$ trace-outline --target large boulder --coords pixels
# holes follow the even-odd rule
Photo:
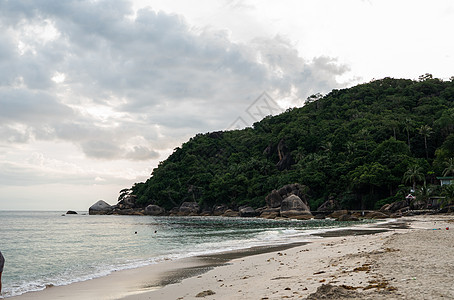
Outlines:
[[[148,205],[145,209],[144,213],[147,215],[156,216],[162,215],[165,214],[165,209],[157,205]]]
[[[178,214],[183,216],[190,215],[195,215],[199,212],[200,208],[197,202],[183,202],[179,209],[179,210]]]
[[[390,204],[387,204],[381,207],[380,211],[387,213],[394,213],[400,210],[408,210],[408,205],[407,200],[400,200],[402,201],[397,201]]]
[[[224,214],[224,213],[228,208],[227,206],[223,205],[218,205],[213,208],[213,215],[216,216],[220,216]]]
[[[134,195],[128,195],[123,198],[123,199],[119,201],[117,205],[119,209],[129,209],[136,208],[136,203],[137,197]]]
[[[274,190],[266,196],[265,200],[268,208],[276,208],[281,206],[283,199],[285,199],[291,195],[295,195],[299,197],[307,207],[308,206],[307,195],[307,187],[303,185],[296,183],[293,184],[289,184],[282,187],[278,190]]]
[[[313,217],[307,204],[302,201],[299,197],[293,194],[284,199],[282,202],[280,210],[280,215],[283,217],[299,219],[309,219]]]
[[[99,200],[89,208],[89,215],[97,215],[108,214],[112,212],[113,208],[114,207],[110,205],[104,201],[103,200]]]
[[[277,190],[273,190],[270,194],[267,195],[265,199],[268,208],[276,208],[281,206],[282,200],[283,200],[281,196],[278,192]]]
[[[301,198],[296,195],[292,194],[284,199],[281,204],[281,208],[280,211],[298,210],[301,211],[310,211],[309,207],[301,200]]]
[[[281,139],[277,146],[279,161],[276,165],[278,169],[278,170],[282,171],[285,170],[290,169],[293,164],[295,163],[287,146],[284,139]]]
[[[294,184],[289,184],[284,186],[278,190],[278,192],[282,198],[283,199],[284,199],[291,195],[295,195],[299,197],[306,205],[308,205],[307,196],[307,192],[308,188],[306,186],[298,184],[299,183],[292,183]]]
[[[255,217],[259,214],[256,211],[256,210],[249,206],[245,206],[247,207],[241,207],[239,211],[239,216],[242,217]]]

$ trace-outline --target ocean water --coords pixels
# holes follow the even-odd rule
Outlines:
[[[92,216],[82,213],[75,215],[65,215],[61,212],[0,211],[0,248],[6,261],[2,279],[3,286],[2,297],[9,297],[31,291],[41,290],[50,285],[63,285],[107,275],[114,271],[159,263],[160,261],[258,246],[307,241],[316,238],[310,234],[324,231],[343,226],[351,226],[352,223],[340,223],[330,220],[310,220],[306,221],[286,220],[282,221],[251,218],[193,217],[111,216]]]

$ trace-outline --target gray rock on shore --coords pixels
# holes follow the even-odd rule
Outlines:
[[[113,210],[113,206],[109,205],[109,204],[102,200],[99,200],[89,208],[89,215],[94,215],[107,214]]]
[[[164,215],[165,213],[165,209],[157,205],[149,205],[145,208],[144,213],[145,215],[149,215],[154,216]]]
[[[256,210],[249,206],[245,206],[247,207],[241,207],[239,210],[239,216],[242,217],[255,217],[259,214],[256,211]]]
[[[282,202],[280,210],[280,215],[283,217],[299,219],[310,219],[314,217],[311,213],[309,208],[297,195],[291,194],[291,195],[284,199]]]
[[[179,208],[179,209],[177,214],[181,216],[196,215],[197,215],[200,209],[200,208],[197,202],[183,202]]]

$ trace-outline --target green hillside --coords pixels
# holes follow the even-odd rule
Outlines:
[[[435,184],[437,176],[454,174],[454,80],[443,81],[426,74],[417,81],[387,78],[341,90],[334,90],[324,97],[309,97],[304,107],[291,109],[277,116],[266,118],[243,130],[198,134],[173,152],[168,159],[160,163],[146,182],[134,184],[130,193],[137,195],[139,205],[156,204],[169,209],[187,201],[197,201],[202,208],[224,203],[233,208],[247,204],[257,208],[265,205],[265,195],[286,184],[297,182],[309,187],[309,200],[312,210],[329,198],[335,199],[345,208],[374,208],[402,197],[414,183],[420,188],[424,185]]]

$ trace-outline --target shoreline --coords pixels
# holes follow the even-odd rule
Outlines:
[[[273,299],[306,297],[317,290],[323,284],[329,283],[337,286],[342,285],[354,288],[349,292],[367,295],[369,299],[376,294],[382,296],[386,293],[398,293],[402,288],[397,287],[397,292],[391,289],[396,285],[385,278],[386,274],[380,274],[383,278],[379,280],[380,265],[372,253],[386,257],[399,251],[388,251],[385,244],[399,236],[418,234],[442,234],[450,238],[454,232],[445,230],[424,230],[436,223],[444,226],[454,219],[452,215],[436,215],[408,217],[395,220],[391,223],[362,224],[358,226],[330,231],[324,237],[305,244],[287,244],[274,247],[261,247],[210,255],[201,256],[166,262],[134,269],[118,271],[107,276],[63,286],[51,287],[41,291],[27,293],[7,299],[108,299],[140,300],[145,299],[201,299],[196,295],[205,291],[212,291],[215,295],[205,295],[204,299]],[[374,280],[382,284],[383,289],[372,288],[367,290],[361,289]],[[342,264],[343,271],[334,272]],[[364,235],[366,230],[375,234]],[[413,225],[408,229],[408,222]]]
[[[6,298],[5,299],[35,299],[40,296],[44,299],[52,299],[62,297],[65,295],[65,299],[81,299],[85,297],[96,297],[96,299],[117,299],[129,295],[162,288],[167,285],[180,282],[185,279],[205,273],[214,268],[227,264],[232,260],[265,253],[283,251],[291,248],[305,245],[318,239],[303,242],[297,242],[275,245],[258,246],[242,249],[210,254],[206,254],[172,260],[163,261],[158,263],[134,268],[114,271],[107,275],[83,281],[74,282],[66,285],[56,286],[51,285],[42,290],[26,292],[26,293]],[[353,230],[361,231],[360,227],[368,227],[378,223],[368,223],[364,224],[354,225],[354,227],[334,228],[325,233],[329,235],[335,234],[340,236],[354,234]],[[309,236],[323,238],[323,233],[314,233]],[[113,282],[114,288],[109,287]],[[142,278],[147,278],[145,282]]]

